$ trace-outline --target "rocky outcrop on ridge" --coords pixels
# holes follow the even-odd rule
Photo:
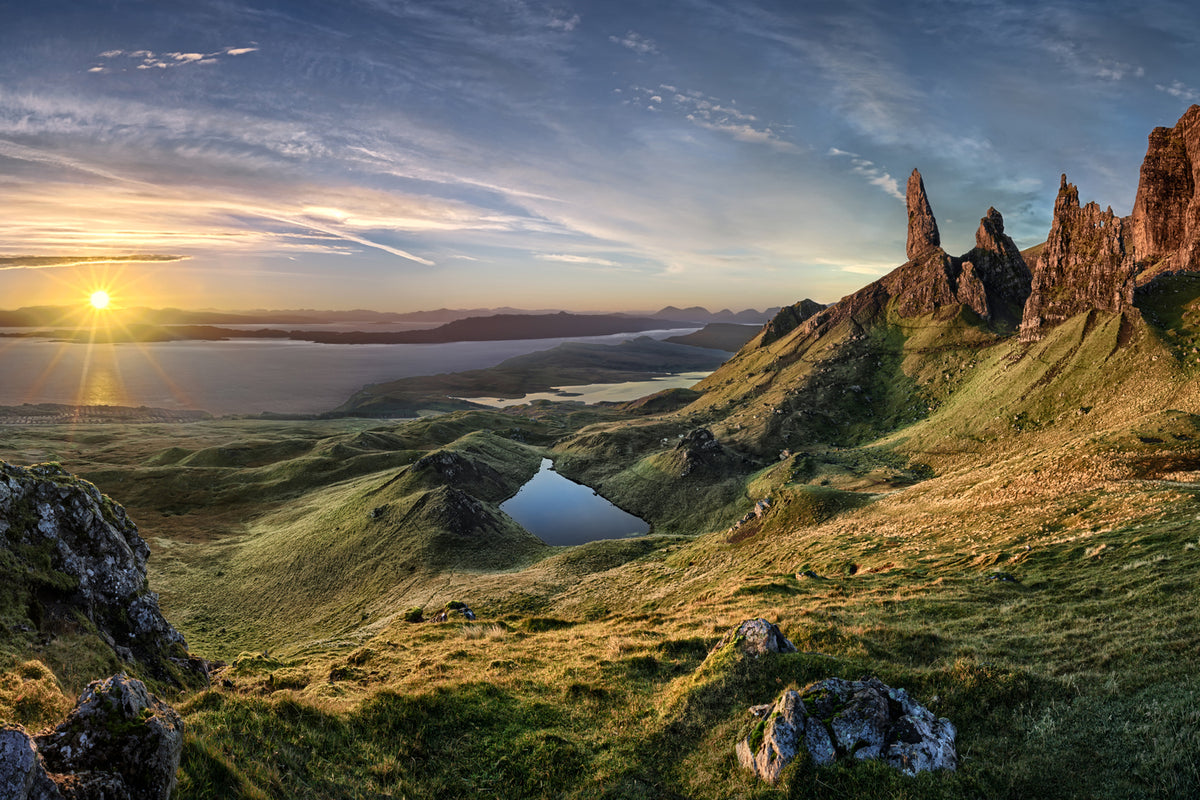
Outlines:
[[[1139,283],[1160,272],[1200,268],[1200,195],[1196,192],[1200,181],[1200,105],[1192,105],[1173,128],[1157,127],[1150,133],[1147,153],[1141,167],[1138,189],[1128,227],[1133,251],[1144,272]]]
[[[146,567],[150,550],[121,506],[99,492],[95,486],[68,473],[56,464],[41,464],[28,469],[0,462],[0,548],[7,556],[0,564],[0,581],[16,607],[25,607],[28,621],[17,629],[32,634],[39,630],[91,628],[122,661],[141,663],[157,678],[178,683],[195,683],[205,680],[204,663],[189,656],[184,638],[165,620],[158,607],[158,596],[147,588]]]
[[[957,304],[969,307],[984,319],[991,320],[1000,309],[1020,308],[1029,293],[1030,272],[1013,241],[1005,234],[1002,216],[992,207],[983,219],[976,237],[976,247],[960,258],[951,257],[939,246],[940,238],[920,173],[915,169],[908,185],[908,261],[878,282],[889,295],[896,298],[898,314],[908,317],[926,315]]]
[[[892,688],[873,678],[857,681],[829,678],[813,684],[801,691],[787,690],[773,703],[751,708],[751,713],[759,720],[749,735],[735,746],[739,762],[767,782],[777,783],[785,768],[803,751],[818,767],[845,758],[879,760],[911,776],[919,772],[940,769],[956,770],[955,727],[948,719],[936,717],[931,711],[912,700],[904,689]]]
[[[1035,341],[1043,336],[1045,330],[1083,311],[1092,310],[1120,312],[1132,307],[1137,269],[1125,220],[1115,215],[1110,207],[1102,211],[1094,201],[1080,207],[1077,187],[1068,183],[1063,174],[1055,205],[1054,216],[1049,236],[1033,270],[1032,291],[1025,307],[1020,329],[1020,339],[1024,342]]]
[[[175,788],[183,741],[183,723],[177,712],[149,693],[142,682],[120,673],[104,681],[92,681],[64,722],[48,733],[31,736],[19,727],[0,727],[0,795],[7,800],[118,800],[125,797],[140,800],[167,800]]]
[[[760,345],[765,346],[783,337],[825,308],[826,306],[807,298],[797,303],[784,307],[765,325],[761,335]]]
[[[906,201],[908,220],[906,251],[908,260],[915,260],[930,250],[940,247],[940,234],[926,192],[920,172],[915,168],[907,181]]]

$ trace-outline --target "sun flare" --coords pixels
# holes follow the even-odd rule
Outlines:
[[[92,307],[98,310],[102,310],[108,308],[110,301],[110,296],[106,291],[98,290],[91,294],[89,300]]]

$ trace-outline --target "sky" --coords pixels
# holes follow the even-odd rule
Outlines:
[[[596,0],[292,0],[0,1],[0,308],[76,302],[102,284],[119,304],[197,308],[367,308],[390,311],[507,306],[595,311],[699,305],[737,310],[787,304],[806,297],[830,303],[904,262],[904,183],[913,167],[921,169],[947,251],[970,250],[979,218],[993,205],[1021,248],[1044,241],[1061,172],[1079,186],[1081,197],[1129,214],[1150,129],[1173,124],[1200,95],[1200,7],[1185,1],[1044,2],[847,0]]]

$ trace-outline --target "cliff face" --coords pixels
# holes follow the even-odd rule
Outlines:
[[[1094,201],[1080,207],[1077,188],[1068,182],[1063,174],[1047,242],[1033,270],[1031,294],[1025,306],[1020,331],[1020,341],[1030,342],[1041,338],[1045,330],[1076,314],[1089,310],[1120,312],[1132,307],[1137,265],[1133,257],[1131,239],[1125,219],[1114,216],[1111,207],[1102,211]]]
[[[1192,105],[1173,128],[1158,127],[1150,134],[1147,153],[1141,168],[1138,189],[1129,223],[1130,237],[1134,255],[1144,271],[1143,280],[1161,272],[1200,268],[1200,195],[1196,192],[1200,183],[1200,105]]]

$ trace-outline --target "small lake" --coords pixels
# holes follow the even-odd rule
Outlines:
[[[597,494],[590,488],[573,482],[554,471],[552,460],[543,459],[538,473],[520,489],[514,497],[501,504],[500,508],[526,529],[550,545],[577,545],[596,540],[623,538],[645,534],[649,531],[648,523],[616,506]]]

